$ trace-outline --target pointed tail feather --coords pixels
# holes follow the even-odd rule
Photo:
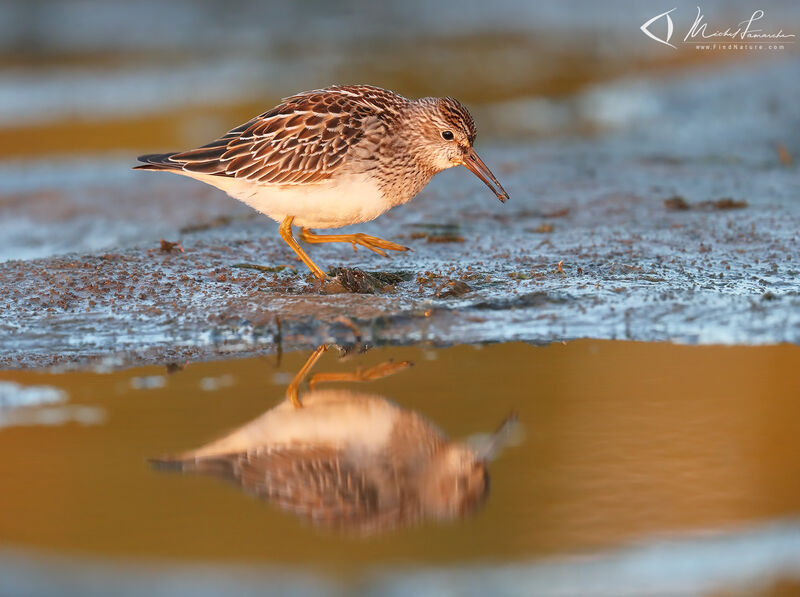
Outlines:
[[[148,458],[147,461],[155,471],[163,471],[189,473],[198,473],[227,478],[232,476],[233,472],[233,458],[223,456],[216,458],[199,458],[183,457],[179,456],[166,456],[154,458]]]
[[[177,153],[173,152],[170,153],[141,155],[137,159],[145,164],[136,166],[132,169],[151,170],[178,170],[182,169],[182,164],[169,159]]]
[[[147,462],[151,465],[154,470],[165,471],[171,471],[182,472],[190,468],[185,461],[175,459],[165,456],[166,457],[154,458],[148,458]]]

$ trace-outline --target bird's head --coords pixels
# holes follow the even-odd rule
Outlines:
[[[468,168],[492,190],[500,201],[504,202],[510,197],[489,169],[476,153],[473,146],[476,135],[475,123],[468,110],[459,102],[453,98],[422,98],[411,103],[409,134],[417,156],[427,168],[435,172],[439,172],[452,167],[462,165]]]
[[[460,443],[451,444],[434,459],[422,484],[420,495],[424,511],[431,516],[442,519],[462,517],[476,510],[485,501],[489,491],[489,473],[485,461],[477,457],[471,449]]]

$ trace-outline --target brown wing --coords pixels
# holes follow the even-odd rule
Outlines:
[[[359,470],[342,458],[342,454],[331,448],[302,448],[281,448],[261,449],[245,453],[225,455],[183,463],[182,470],[195,471],[231,479],[241,485],[248,493],[277,504],[282,508],[326,524],[342,524],[370,518],[377,513],[379,506],[379,481],[371,478],[367,471]]]
[[[331,177],[343,164],[348,151],[367,135],[379,134],[406,100],[400,96],[379,88],[367,86],[342,86],[307,92],[287,98],[278,106],[232,130],[210,144],[194,150],[162,156],[162,165],[166,162],[189,172],[242,178],[263,184],[291,185],[318,182]]]

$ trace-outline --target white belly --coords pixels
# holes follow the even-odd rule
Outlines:
[[[245,452],[262,447],[295,445],[300,446],[325,446],[337,449],[368,451],[380,450],[389,440],[400,411],[398,407],[380,397],[356,393],[345,390],[320,390],[310,392],[302,397],[304,408],[297,408],[285,401],[224,437],[195,450],[179,455],[182,460]]]
[[[392,207],[375,182],[364,176],[348,176],[321,183],[304,185],[270,186],[257,185],[245,180],[227,177],[197,174],[185,172],[175,172],[195,178],[218,188],[279,223],[288,216],[294,216],[294,224],[311,228],[334,228],[371,221]]]

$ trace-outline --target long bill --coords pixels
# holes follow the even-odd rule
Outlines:
[[[524,438],[523,430],[516,413],[512,412],[503,421],[494,433],[490,434],[477,434],[467,438],[466,443],[475,453],[478,459],[487,462],[494,460],[503,450],[507,446],[520,444]]]
[[[463,165],[471,171],[491,189],[496,195],[499,200],[504,203],[509,199],[509,194],[504,190],[502,186],[479,156],[475,153],[474,149],[470,149],[463,159]]]

